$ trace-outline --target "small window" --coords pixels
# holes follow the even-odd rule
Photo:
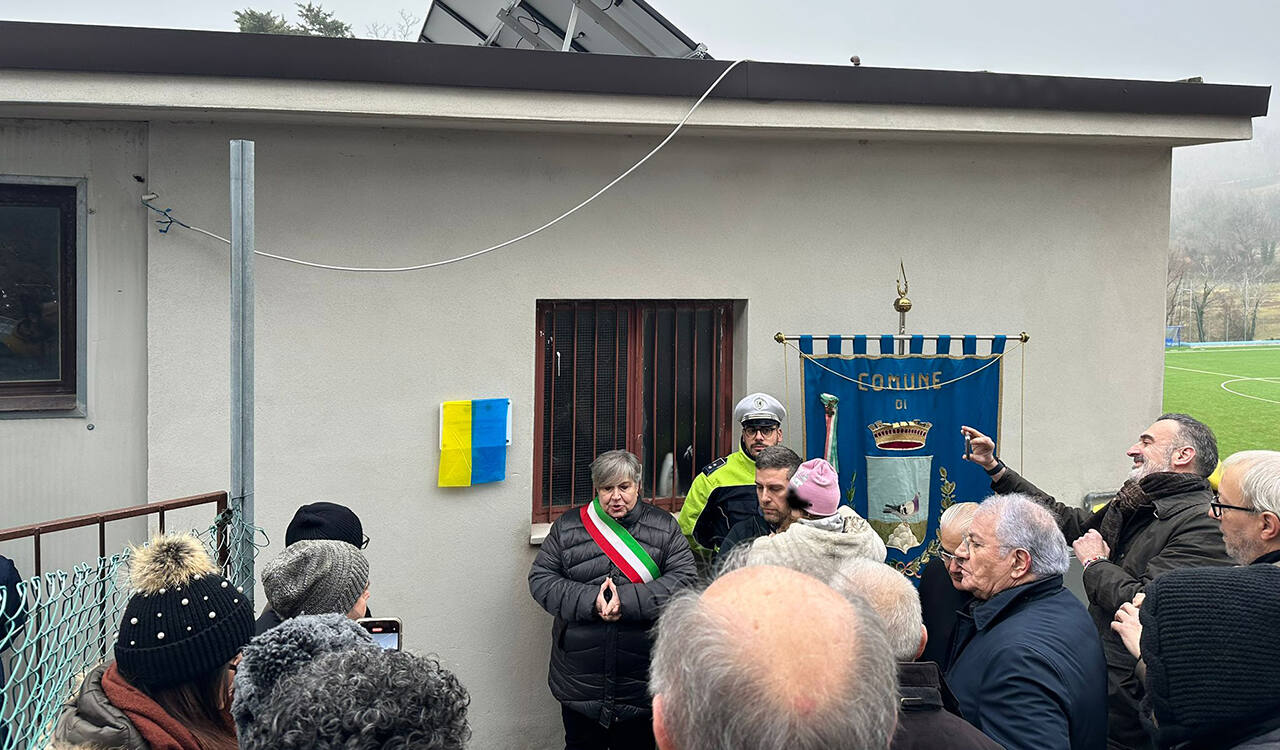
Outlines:
[[[77,263],[79,235],[79,187],[75,180],[39,180],[32,184],[0,177],[0,412],[60,411],[77,409],[79,369],[77,332]]]
[[[599,453],[623,447],[639,456],[644,466],[642,498],[668,510],[678,510],[695,472],[730,450],[733,303],[725,301],[539,301],[537,308],[537,344],[533,521],[548,523],[570,508],[589,502],[593,496],[588,465]]]

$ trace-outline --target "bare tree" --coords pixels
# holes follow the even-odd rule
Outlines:
[[[418,38],[421,28],[422,18],[411,13],[405,9],[400,9],[398,20],[387,24],[379,23],[370,24],[366,27],[367,35],[371,38],[389,40],[414,41]]]
[[[1183,298],[1184,283],[1189,284],[1187,273],[1191,265],[1191,260],[1184,248],[1171,246],[1168,261],[1166,285],[1166,326],[1170,326],[1175,324],[1179,301]]]
[[[1171,320],[1180,294],[1186,289],[1196,290],[1191,296],[1191,312],[1196,322],[1196,333],[1201,341],[1205,340],[1205,310],[1217,306],[1222,310],[1223,336],[1248,340],[1256,339],[1258,313],[1272,290],[1272,284],[1280,275],[1276,257],[1280,242],[1280,193],[1274,189],[1264,191],[1232,189],[1228,190],[1202,190],[1180,195],[1175,202],[1171,225],[1172,246],[1167,283],[1167,320]],[[1189,263],[1184,267],[1176,262],[1176,256],[1184,251]]]

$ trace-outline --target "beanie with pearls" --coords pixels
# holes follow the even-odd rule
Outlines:
[[[188,682],[229,662],[252,637],[254,624],[252,607],[243,592],[217,573],[216,567],[200,540],[189,534],[170,534],[154,537],[147,546],[131,549],[130,578],[135,593],[127,602],[115,645],[115,659],[122,674],[129,682],[143,687],[160,688]]]

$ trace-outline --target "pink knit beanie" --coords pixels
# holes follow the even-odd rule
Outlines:
[[[814,516],[823,517],[835,514],[839,506],[840,496],[837,473],[825,459],[817,458],[802,463],[791,479],[790,486],[799,498],[811,504],[807,512]]]

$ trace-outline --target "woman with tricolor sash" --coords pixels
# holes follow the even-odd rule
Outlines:
[[[643,466],[636,456],[621,449],[603,453],[589,466],[595,498],[589,504],[566,512],[554,522],[529,572],[530,593],[554,618],[549,678],[551,693],[562,705],[566,750],[651,750],[654,746],[647,682],[650,653],[649,631],[672,594],[696,581],[695,559],[672,514],[639,500]]]

